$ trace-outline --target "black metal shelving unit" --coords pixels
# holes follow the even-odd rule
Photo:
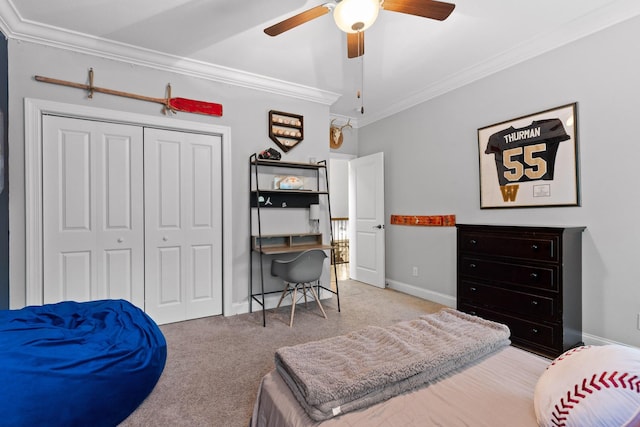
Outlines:
[[[264,283],[264,265],[263,258],[271,253],[295,253],[312,247],[329,250],[331,254],[332,265],[336,282],[335,291],[329,287],[322,285],[319,281],[316,285],[318,292],[323,289],[336,295],[338,311],[340,312],[339,288],[337,274],[333,231],[330,223],[331,211],[329,196],[329,180],[326,160],[312,163],[293,162],[259,159],[256,152],[249,157],[249,184],[250,200],[249,227],[250,231],[249,302],[249,311],[253,313],[253,301],[262,306],[263,326],[266,326],[265,299],[266,294],[281,293],[281,290],[265,292]],[[308,208],[313,204],[321,204],[326,203],[328,211],[330,245],[320,244],[309,246],[284,248],[280,251],[266,250],[263,246],[262,220],[261,211],[265,209]],[[298,170],[310,170],[315,172],[316,190],[291,190],[265,189],[260,180],[259,173],[262,168],[268,168],[272,170],[276,168]],[[254,290],[254,282],[253,261],[256,254],[259,259],[259,277],[260,287],[259,291]],[[321,190],[321,175],[324,175],[324,190]],[[255,215],[258,230],[254,230],[253,221]]]

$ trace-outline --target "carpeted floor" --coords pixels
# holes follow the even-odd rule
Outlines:
[[[329,319],[322,318],[316,304],[311,302],[306,310],[303,303],[297,306],[293,328],[288,328],[290,306],[267,312],[267,327],[262,327],[262,312],[226,317],[219,316],[165,325],[161,327],[168,344],[168,355],[166,367],[155,389],[145,401],[121,426],[171,426],[244,427],[248,426],[255,397],[261,377],[274,368],[273,359],[275,350],[282,347],[342,334],[371,325],[385,326],[440,310],[441,305],[387,289],[380,289],[354,281],[340,281],[341,312],[337,311],[336,299],[322,301]]]

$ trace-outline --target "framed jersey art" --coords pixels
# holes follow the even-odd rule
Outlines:
[[[579,206],[576,103],[574,103],[478,129],[479,158],[480,168],[480,208],[540,207],[545,206]]]

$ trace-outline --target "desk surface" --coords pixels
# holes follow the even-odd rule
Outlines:
[[[329,245],[323,245],[314,244],[310,245],[306,245],[284,246],[279,246],[263,247],[261,252],[264,254],[270,254],[268,255],[291,253],[302,252],[311,249],[321,249],[326,250],[333,249],[333,246]],[[260,248],[255,248],[256,251],[260,252]]]

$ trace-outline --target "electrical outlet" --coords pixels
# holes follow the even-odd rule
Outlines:
[[[412,275],[415,277],[419,276],[418,275],[418,267],[414,266],[412,271]],[[640,319],[639,317],[639,321],[640,323]],[[640,314],[639,315],[640,317]]]

